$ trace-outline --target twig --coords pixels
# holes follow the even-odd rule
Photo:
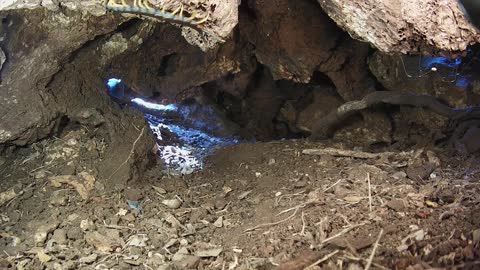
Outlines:
[[[134,153],[135,147],[138,142],[143,135],[144,131],[145,131],[145,127],[143,127],[139,135],[136,140],[135,140],[133,144],[129,155],[125,161],[117,167],[117,168],[107,179],[107,181],[111,179],[120,169],[122,167],[128,162]]]
[[[361,224],[352,225],[348,227],[336,234],[328,238],[321,241],[320,245],[322,245],[330,241],[343,235],[353,229],[361,226],[365,225],[365,223],[361,223]]]
[[[328,254],[322,258],[318,260],[312,264],[308,266],[305,268],[304,269],[304,270],[308,270],[314,267],[327,260],[339,252],[339,250],[337,250],[333,252]]]
[[[304,203],[299,205],[298,205],[294,207],[286,209],[282,211],[275,215],[278,216],[279,216],[285,213],[287,213],[293,210],[297,211],[298,209],[303,208],[308,204]]]
[[[370,174],[371,173],[367,172],[368,189],[369,206],[369,211],[372,212],[372,204],[371,187]]]
[[[379,243],[383,233],[383,229],[382,228],[378,236],[371,253],[369,258],[367,262],[367,264],[364,269],[364,270],[368,270],[371,267],[373,259],[375,255],[377,249],[379,245]]]
[[[261,224],[257,226],[250,228],[247,229],[243,232],[248,232],[256,230],[260,228],[272,226],[275,226],[282,223],[287,221],[294,217],[298,211],[299,208],[297,207],[292,215],[291,215],[284,219],[277,222]]]
[[[372,159],[389,157],[394,155],[398,155],[399,153],[390,152],[376,153],[372,153],[352,150],[348,150],[332,148],[324,148],[320,149],[304,149],[301,154],[312,155],[327,155],[343,157],[347,157],[363,159]]]
[[[341,179],[335,182],[335,183],[323,190],[323,192],[325,192],[339,184],[342,180],[343,182],[343,179]]]
[[[343,258],[349,260],[357,261],[358,262],[362,261],[366,262],[369,260],[362,258],[361,258],[351,254],[347,254],[349,255],[344,255]],[[384,266],[377,263],[372,262],[372,265],[383,270],[391,270],[388,268],[384,267]]]

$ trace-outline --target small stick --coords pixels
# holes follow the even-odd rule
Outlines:
[[[334,187],[342,181],[344,179],[341,179],[339,180],[330,186],[323,190],[323,192],[325,192]]]
[[[361,224],[352,225],[346,228],[340,232],[330,237],[325,239],[320,243],[321,245],[326,243],[334,239],[339,237],[353,229],[357,227],[359,227],[365,225],[365,223],[361,223]]]
[[[274,226],[280,224],[289,220],[295,216],[298,211],[299,208],[297,207],[292,215],[291,215],[284,219],[277,222],[261,224],[257,226],[250,228],[247,229],[243,232],[248,232],[256,230],[260,228],[271,226]]]
[[[135,140],[133,144],[130,152],[127,158],[123,163],[119,165],[115,171],[107,178],[107,182],[109,180],[130,160],[133,155],[135,151],[135,147],[138,142],[143,135],[145,130],[145,127],[143,127],[139,135],[136,140]]]
[[[371,267],[373,259],[375,255],[377,249],[379,245],[379,243],[383,233],[383,229],[382,228],[378,236],[369,258],[366,266],[365,266],[364,270],[369,270],[370,266]]]
[[[322,258],[318,260],[312,264],[308,266],[305,268],[304,269],[304,270],[308,270],[314,267],[327,260],[339,252],[339,250],[337,250],[333,252],[328,254]]]
[[[371,187],[370,174],[371,173],[367,172],[368,189],[369,206],[369,211],[372,212],[372,204]]]

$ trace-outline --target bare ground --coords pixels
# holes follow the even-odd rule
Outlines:
[[[47,150],[60,142],[46,142],[42,149],[24,149],[20,157],[1,160],[0,201],[12,191],[14,195],[4,200],[0,214],[0,269],[368,269],[480,269],[480,156],[458,157],[439,149],[416,149],[405,152],[393,149],[380,149],[378,157],[356,158],[348,156],[362,154],[358,149],[346,156],[303,154],[304,149],[346,148],[340,144],[299,141],[282,141],[238,145],[219,150],[209,158],[202,172],[180,178],[167,176],[157,167],[150,170],[143,180],[121,191],[113,190],[94,177],[95,171],[81,169],[92,167],[105,150],[100,141],[94,143],[98,155],[86,157],[85,150],[95,140],[79,134],[76,145],[69,139],[62,140],[78,153],[73,171],[66,163],[53,162],[50,167],[45,165]]]

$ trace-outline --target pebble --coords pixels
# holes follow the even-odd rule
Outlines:
[[[396,199],[392,200],[387,203],[387,207],[398,212],[404,212],[406,207],[405,202],[404,200],[400,199]]]
[[[85,220],[81,220],[80,224],[80,228],[84,231],[92,231],[96,229],[95,225],[92,220],[88,219],[83,219]]]
[[[53,192],[50,198],[50,204],[54,206],[66,206],[68,202],[68,195],[66,191],[64,190],[58,190]]]
[[[191,255],[184,254],[180,254],[176,253],[177,254],[173,255],[172,260],[176,266],[185,268],[190,269],[196,269],[201,259],[200,257]]]
[[[168,200],[163,200],[162,203],[163,204],[169,208],[172,209],[177,209],[181,206],[182,202],[180,200],[176,199],[166,199]]]
[[[52,232],[59,226],[59,222],[55,221],[53,221],[46,224],[39,226],[34,235],[34,240],[37,245],[42,244],[46,241],[48,234]]]
[[[83,238],[83,232],[81,228],[74,226],[76,227],[71,227],[67,232],[67,238],[71,240],[77,240]]]
[[[218,210],[223,210],[226,206],[229,203],[223,198],[217,198],[214,203],[214,207]]]
[[[98,256],[96,253],[94,253],[90,255],[89,256],[80,258],[79,261],[80,263],[87,264],[91,264],[95,262],[97,260]]]
[[[65,230],[63,229],[58,229],[54,231],[53,234],[52,238],[57,244],[64,245],[67,243],[67,234]]]

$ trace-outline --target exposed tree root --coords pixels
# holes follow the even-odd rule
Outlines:
[[[310,140],[317,140],[326,139],[334,135],[335,131],[345,120],[361,111],[382,103],[387,104],[400,105],[404,105],[427,108],[436,113],[457,122],[462,122],[476,118],[480,119],[480,107],[474,107],[463,109],[452,108],[442,103],[432,96],[426,95],[420,95],[402,92],[382,91],[377,91],[367,95],[361,100],[348,102],[337,108],[337,110],[333,111],[316,123],[312,129]]]

